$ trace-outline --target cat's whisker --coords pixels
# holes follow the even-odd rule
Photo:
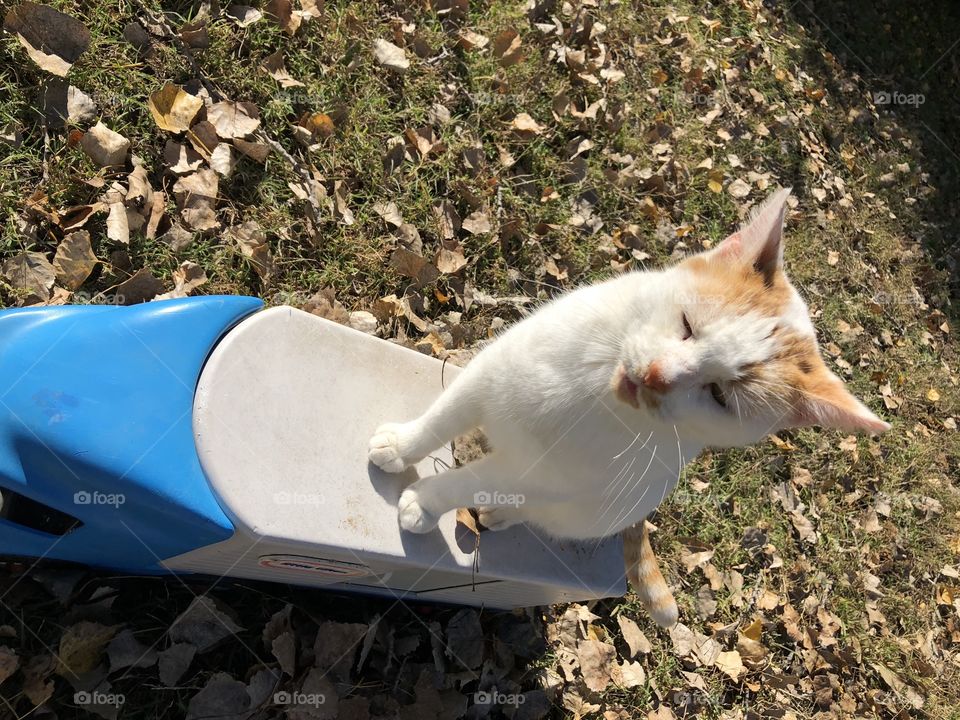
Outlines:
[[[633,513],[643,500],[652,485],[647,485],[640,497],[633,506],[626,511],[621,513],[608,527],[603,536],[609,535],[613,529],[618,526]],[[652,464],[653,460],[656,456],[658,446],[655,445],[650,461],[635,486],[639,486],[643,481]]]
[[[602,498],[605,500],[613,490],[615,486],[619,485],[621,480],[631,469],[636,459],[635,455],[617,474],[607,485]]]
[[[613,459],[616,460],[630,450],[642,434],[642,430],[641,432],[637,434],[633,441],[622,451],[616,455],[615,455]],[[649,441],[653,434],[653,430],[649,434],[647,439],[644,443],[639,449],[643,449]]]

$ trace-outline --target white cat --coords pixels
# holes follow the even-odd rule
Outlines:
[[[561,538],[597,538],[618,533],[644,520],[675,486],[683,466],[707,447],[745,446],[784,428],[812,425],[881,433],[890,427],[854,398],[822,362],[805,303],[782,272],[782,231],[789,190],[779,190],[754,215],[750,222],[715,248],[658,271],[634,272],[560,296],[514,326],[482,351],[422,416],[409,422],[382,424],[369,442],[369,460],[387,472],[399,472],[458,435],[482,426],[494,450],[482,459],[414,482],[401,494],[398,511],[401,528],[418,534],[432,530],[444,512],[493,500],[479,509],[481,523],[494,531],[525,521]],[[497,504],[523,495],[525,504]]]

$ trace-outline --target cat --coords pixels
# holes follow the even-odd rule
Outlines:
[[[481,425],[494,450],[479,460],[415,481],[401,493],[398,509],[400,528],[419,534],[431,531],[446,511],[480,504],[476,498],[525,498],[524,504],[488,504],[478,509],[481,524],[494,531],[525,521],[558,538],[595,539],[626,531],[628,574],[649,609],[662,599],[666,610],[651,613],[658,622],[675,623],[676,609],[649,546],[644,520],[675,486],[683,466],[706,448],[744,447],[780,430],[811,425],[877,434],[890,428],[846,389],[821,358],[807,307],[783,271],[783,232],[789,188],[773,193],[746,224],[715,247],[658,270],[635,271],[561,295],[516,324],[480,352],[421,417],[406,422],[383,424],[369,441],[369,461],[387,472],[401,472],[456,436]]]

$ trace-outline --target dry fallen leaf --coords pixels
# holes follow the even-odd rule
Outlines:
[[[156,123],[161,129],[176,133],[184,132],[190,128],[197,114],[203,106],[202,99],[185,91],[177,85],[167,82],[161,89],[150,94],[148,98],[148,106]]]
[[[204,168],[194,173],[181,177],[174,185],[173,190],[176,201],[185,222],[190,228],[197,230],[209,230],[219,227],[219,223],[216,217],[215,208],[219,185],[216,173],[212,169]]]
[[[245,102],[222,101],[214,104],[207,109],[207,119],[216,129],[217,134],[223,139],[244,138],[253,133],[260,125],[259,111],[253,103]]]
[[[740,178],[736,178],[727,187],[728,192],[735,198],[743,198],[750,194],[752,187]]]
[[[389,70],[403,75],[410,67],[410,62],[407,58],[404,49],[397,46],[387,40],[379,39],[375,39],[373,45],[374,55],[378,63]]]
[[[4,28],[16,37],[26,49],[29,56],[40,68],[59,76],[64,77],[90,43],[90,33],[80,21],[49,6],[28,2],[22,2],[7,13],[4,20]]]
[[[514,28],[510,28],[500,33],[494,41],[493,50],[494,56],[498,58],[501,66],[508,67],[521,61],[523,57],[521,49],[521,38],[518,32]]]
[[[58,282],[70,291],[78,289],[89,276],[98,261],[92,249],[89,232],[81,230],[67,234],[58,246],[52,265]]]
[[[612,680],[612,672],[616,665],[616,651],[613,645],[596,640],[586,639],[580,641],[577,645],[577,652],[583,677],[587,687],[595,692],[602,692]]]
[[[163,286],[160,280],[156,278],[148,268],[143,267],[125,281],[116,287],[116,295],[122,299],[122,304],[127,305],[137,304],[151,300],[161,292]]]
[[[44,254],[36,252],[23,252],[4,261],[2,268],[4,278],[16,289],[26,293],[28,299],[45,300],[50,296],[50,291],[54,283],[56,274],[54,269]]]
[[[274,260],[265,235],[256,221],[247,221],[240,225],[229,229],[227,233],[236,243],[244,257],[248,258],[259,276],[266,281],[272,278],[275,271]]]
[[[0,685],[15,672],[19,667],[20,663],[18,655],[7,646],[0,646]]]
[[[303,87],[305,84],[297,80],[290,76],[285,66],[282,51],[278,51],[264,58],[260,66],[272,77],[280,83],[281,87],[287,88],[292,87]]]
[[[93,669],[98,663],[105,647],[117,632],[117,626],[105,626],[98,623],[87,621],[82,621],[74,625],[68,627],[60,639],[56,672],[63,676],[74,675],[81,675]]]
[[[240,27],[244,28],[260,20],[263,16],[262,12],[251,6],[239,5],[231,5],[226,10],[226,15]]]
[[[630,653],[629,658],[634,658],[639,654],[646,654],[652,652],[652,646],[635,621],[621,614],[617,618],[623,637],[629,647]]]
[[[544,128],[539,124],[528,114],[523,112],[516,115],[510,124],[516,131],[522,135],[538,135],[542,133]]]
[[[194,290],[207,282],[207,277],[202,267],[190,261],[184,261],[172,274],[175,286],[172,291],[156,296],[153,300],[160,300],[187,297]]]
[[[125,164],[127,153],[130,147],[130,141],[121,135],[106,127],[102,122],[98,122],[95,126],[86,132],[80,142],[82,150],[100,167],[116,166]]]
[[[194,645],[200,653],[210,650],[223,640],[242,629],[225,613],[217,605],[213,599],[205,596],[197,596],[182,614],[175,619],[167,634],[172,642],[188,642]]]
[[[732,650],[733,651],[720,652],[715,661],[715,666],[736,682],[746,670],[738,651]]]

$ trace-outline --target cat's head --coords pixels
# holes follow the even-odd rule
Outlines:
[[[752,443],[773,431],[811,425],[877,433],[890,428],[851,394],[823,362],[806,305],[783,272],[783,229],[789,189],[776,192],[752,217],[748,223],[716,247],[685,259],[661,273],[656,312],[639,313],[627,332],[612,388],[618,399],[667,422],[694,430],[712,445],[732,446]]]

